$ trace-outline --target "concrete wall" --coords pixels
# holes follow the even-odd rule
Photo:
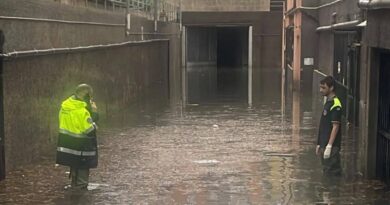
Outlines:
[[[369,110],[370,100],[369,94],[370,94],[370,86],[366,86],[370,84],[370,77],[371,63],[369,62],[370,58],[369,59],[370,53],[370,48],[366,45],[361,46],[361,68],[360,77],[361,81],[360,88],[360,95],[359,118],[359,125],[360,123],[359,130],[361,140],[359,140],[359,148],[360,148],[358,153],[360,161],[358,165],[360,170],[366,175],[371,177],[375,176],[375,170],[370,170],[369,167],[374,168],[376,164],[368,166],[368,162],[375,162],[377,159],[370,157],[369,159],[368,154],[369,154],[368,149],[369,140],[371,135],[368,127],[369,123],[369,118],[370,114]],[[364,36],[366,35],[364,31]]]
[[[160,99],[157,104],[164,104],[168,98],[180,101],[180,57],[180,33],[178,24],[170,24],[158,21],[157,32],[154,31],[154,23],[144,18],[132,15],[130,36],[125,35],[124,14],[90,8],[70,6],[49,0],[1,0],[0,5],[1,16],[37,18],[71,21],[100,23],[99,25],[93,24],[38,21],[0,18],[0,28],[5,34],[4,52],[39,49],[85,46],[106,44],[153,39],[166,39],[158,42],[137,44],[100,50],[91,50],[74,53],[10,59],[4,63],[4,87],[6,155],[8,170],[36,160],[45,156],[53,157],[56,141],[58,125],[58,110],[61,101],[71,94],[73,87],[82,82],[90,83],[95,89],[97,103],[102,113],[102,127],[109,126],[108,122],[118,122],[116,126],[126,123],[132,113],[124,112],[124,109],[137,111],[142,109],[138,106],[147,106],[140,101],[150,96]],[[140,34],[143,26],[144,36]]]
[[[39,18],[83,22],[88,22],[101,23],[104,25],[97,25],[36,21],[0,19],[0,28],[3,30],[7,40],[4,48],[5,52],[17,50],[39,49],[82,46],[100,44],[104,44],[134,40],[141,40],[141,27],[144,27],[144,33],[154,33],[154,22],[138,16],[132,16],[131,33],[133,34],[126,38],[125,31],[125,16],[124,14],[96,9],[69,6],[57,3],[47,0],[31,1],[33,0],[21,0],[17,1],[9,0],[2,0],[0,3],[0,10],[3,16]],[[145,35],[144,39],[158,38],[161,36]],[[115,25],[105,25],[107,24],[117,24]],[[13,37],[11,41],[9,37]]]
[[[4,96],[6,151],[6,160],[8,169],[36,160],[49,153],[48,157],[53,156],[58,132],[58,112],[61,101],[71,95],[75,86],[83,82],[91,84],[94,88],[94,93],[102,118],[102,127],[107,127],[106,122],[112,121],[119,113],[129,109],[149,92],[160,93],[166,101],[168,97],[168,65],[169,61],[168,50],[168,41],[153,42],[94,51],[50,55],[35,57],[27,57],[7,60],[4,64]]]
[[[346,0],[348,1],[343,1],[340,3],[333,4],[332,6],[325,7],[319,10],[318,13],[320,24],[321,26],[325,25],[329,25],[333,23],[337,23],[351,21],[356,19],[360,17],[360,13],[361,11],[358,7],[358,0]],[[322,5],[326,3],[329,3],[329,1],[325,1],[320,4]],[[333,19],[332,14],[336,14],[334,18]],[[332,21],[335,20],[335,22]]]
[[[339,23],[351,21],[361,18],[361,11],[358,7],[358,0],[350,0],[348,1],[344,1],[318,10],[318,26],[328,26],[335,23]],[[319,40],[318,45],[319,59],[318,69],[325,73],[329,75],[333,75],[333,60],[334,34],[330,31],[321,31],[318,38]],[[332,2],[331,0],[322,0],[318,3],[321,5]],[[333,17],[332,16],[333,14],[337,14]]]
[[[360,97],[361,97],[359,109],[359,125],[360,123],[359,131],[361,134],[361,140],[359,140],[359,147],[361,148],[359,152],[359,158],[361,158],[361,162],[359,167],[365,175],[372,178],[376,176],[376,154],[377,144],[376,140],[377,136],[378,102],[378,94],[379,90],[378,86],[379,76],[379,56],[381,52],[386,50],[389,51],[390,47],[390,42],[388,38],[390,34],[390,27],[386,19],[390,18],[389,10],[385,9],[386,10],[373,10],[368,11],[367,22],[367,27],[363,31],[363,40],[361,50],[361,70],[360,77],[361,81],[360,88]]]
[[[324,31],[326,32],[320,32],[319,34],[318,41],[319,39],[318,46],[318,69],[322,72],[327,74],[328,75],[332,75],[333,73],[333,61],[334,55],[333,57],[334,43],[334,37],[333,32],[329,31]]]
[[[318,25],[315,16],[311,16],[314,14],[303,13],[302,18],[302,25],[301,27],[302,31],[301,40],[302,44],[301,55],[301,69],[302,67],[301,75],[301,90],[303,99],[308,99],[312,98],[312,94],[313,88],[312,89],[313,79],[313,70],[318,68],[319,63],[318,52],[318,33],[315,31]],[[303,111],[309,111],[312,106],[309,101],[305,100],[301,103],[308,103],[302,106]],[[310,59],[311,57],[313,60],[314,65],[305,65],[305,59]]]
[[[353,0],[349,1],[344,1],[325,7],[318,9],[316,13],[311,13],[311,15],[305,15],[311,17],[313,21],[309,24],[312,29],[311,33],[316,33],[317,37],[310,40],[302,36],[303,39],[306,39],[303,45],[313,45],[317,45],[316,51],[318,54],[317,62],[314,68],[319,70],[323,73],[327,75],[335,75],[334,71],[335,49],[335,33],[336,31],[332,29],[319,31],[315,31],[316,25],[312,23],[317,20],[317,24],[317,28],[323,26],[328,26],[339,23],[348,22],[356,20],[360,20],[362,16],[362,11],[358,7],[358,0]],[[334,1],[323,0],[325,1],[318,1],[316,5],[310,5],[313,6],[320,6]],[[348,55],[344,52],[342,56],[337,57],[342,58],[342,62],[347,61],[342,57]],[[302,47],[302,54],[307,50],[306,46]],[[318,91],[318,87],[313,87],[313,93]],[[345,105],[345,110],[350,110],[346,104],[348,103],[344,101]],[[303,27],[307,26],[309,22],[303,22]],[[342,67],[345,73],[347,69],[346,65]],[[309,50],[313,50],[313,46],[309,46]],[[346,95],[346,93],[340,93],[340,95]],[[345,81],[345,85],[350,82]],[[345,52],[348,48],[344,47]],[[352,26],[349,30],[353,30]],[[307,3],[308,5],[308,1],[303,1]],[[305,11],[306,13],[310,11]],[[348,117],[351,118],[352,115]]]
[[[2,0],[0,3],[1,16],[36,18],[70,21],[74,23],[22,20],[8,19],[0,18],[0,28],[4,33],[7,40],[4,46],[4,52],[8,52],[24,50],[56,48],[85,46],[117,43],[127,41],[135,41],[153,39],[169,39],[171,87],[172,99],[180,99],[180,95],[172,95],[179,93],[180,87],[180,58],[175,57],[180,55],[181,49],[181,45],[179,25],[174,23],[158,22],[157,27],[157,31],[155,31],[154,22],[147,19],[136,14],[132,14],[130,36],[125,36],[125,14],[122,12],[115,12],[108,10],[89,8],[82,6],[70,6],[56,2],[52,0]],[[87,22],[98,23],[102,25],[93,25],[78,22]],[[81,2],[80,0],[75,0],[74,3]],[[175,0],[170,1],[175,3]]]
[[[162,35],[156,35],[155,39],[156,38],[161,39],[168,39],[169,41],[169,85],[170,100],[174,104],[180,103],[181,99],[181,67],[182,69],[181,62],[181,33],[180,28],[178,24],[170,24],[159,22],[158,25],[159,32]]]
[[[183,11],[238,11],[269,11],[270,7],[270,0],[186,0],[184,1],[183,2]]]
[[[254,84],[253,87],[254,91],[253,96],[254,102],[264,101],[277,102],[280,100],[280,94],[277,92],[269,92],[269,87],[275,88],[275,90],[281,90],[281,72],[282,64],[281,66],[282,43],[282,12],[274,12],[268,13],[263,13],[258,22],[254,23],[253,40],[253,80]]]
[[[390,31],[390,27],[388,19],[390,18],[390,15],[389,10],[385,9],[385,10],[372,11],[368,12],[367,37],[367,42],[368,46],[381,48],[390,49],[390,41],[389,37]]]

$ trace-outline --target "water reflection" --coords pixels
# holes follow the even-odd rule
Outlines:
[[[195,65],[188,66],[187,70],[188,74],[188,100],[190,104],[194,104],[213,103],[225,101],[247,102],[248,90],[248,74],[247,67],[218,67],[215,65],[197,65],[193,64]]]
[[[68,181],[65,167],[53,167],[53,159],[42,159],[42,163],[23,167],[9,174],[7,180],[0,183],[0,204],[178,204],[346,204],[388,204],[390,199],[389,194],[380,189],[381,183],[360,179],[356,173],[356,149],[353,133],[344,136],[343,157],[345,176],[337,179],[324,178],[321,173],[321,166],[314,153],[317,125],[310,111],[301,112],[299,94],[291,102],[292,111],[283,116],[280,104],[269,103],[261,104],[248,108],[246,103],[241,103],[236,101],[205,104],[196,106],[179,107],[141,106],[119,118],[123,126],[114,126],[101,130],[99,143],[100,153],[100,164],[98,169],[92,171],[91,181],[99,186],[90,191],[80,193],[64,190],[63,187]],[[137,123],[127,123],[126,116],[131,116]]]

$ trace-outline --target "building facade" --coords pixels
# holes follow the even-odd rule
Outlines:
[[[362,141],[361,143],[367,152],[362,155],[367,162],[366,170],[369,176],[374,176],[390,183],[390,129],[390,99],[388,78],[390,77],[390,41],[389,37],[390,33],[390,24],[388,20],[390,17],[390,0],[359,0],[359,7],[365,12],[366,17],[365,21],[366,27],[362,35],[361,58],[361,92],[360,112],[361,110],[360,121],[362,126],[360,126],[360,132],[362,136]]]
[[[323,99],[319,96],[318,85],[320,80],[327,75],[333,75],[337,81],[336,91],[344,106],[344,117],[348,130],[356,130],[354,137],[358,140],[359,154],[358,170],[367,178],[378,178],[389,183],[390,175],[390,119],[390,96],[388,92],[389,85],[386,80],[390,77],[388,69],[390,56],[390,41],[388,37],[390,33],[389,15],[390,1],[380,0],[288,0],[284,8],[283,63],[287,88],[285,93],[300,92],[306,98],[313,99],[310,105],[301,105],[304,109],[310,107],[314,112],[321,110]]]

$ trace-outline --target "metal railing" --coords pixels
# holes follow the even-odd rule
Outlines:
[[[179,5],[169,2],[165,0],[85,0],[85,6],[91,8],[102,9],[115,12],[125,12],[129,11],[130,13],[134,13],[152,20],[155,20],[169,22],[178,22],[180,9]]]

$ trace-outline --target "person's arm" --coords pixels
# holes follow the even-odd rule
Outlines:
[[[92,118],[95,123],[97,123],[99,119],[99,114],[96,112],[92,112],[91,115]]]
[[[316,155],[319,156],[320,154],[320,135],[318,132],[317,140],[316,151]]]
[[[331,114],[332,126],[333,124],[331,133],[329,137],[329,140],[324,152],[324,159],[326,159],[330,158],[332,147],[335,140],[340,129],[341,120],[342,110],[341,112],[341,107],[337,107],[333,109],[330,114]]]
[[[331,145],[332,146],[335,140],[340,127],[340,122],[332,122],[333,125],[332,130],[328,144],[329,145]]]
[[[98,109],[95,102],[91,100],[90,102],[91,108],[91,116],[94,122],[97,123],[99,119]]]

